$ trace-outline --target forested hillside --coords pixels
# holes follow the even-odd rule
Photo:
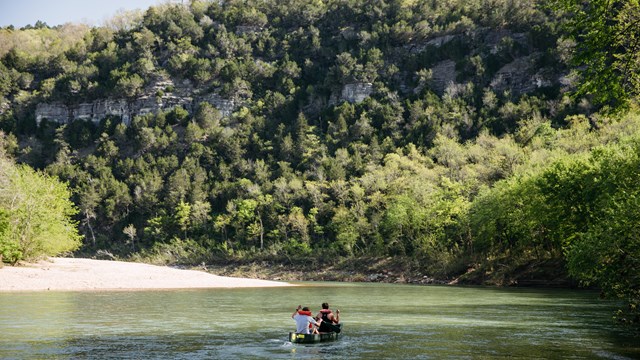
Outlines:
[[[639,300],[640,212],[640,133],[635,101],[639,84],[638,1],[595,1],[586,9],[580,1],[475,0],[443,1],[296,0],[194,1],[187,4],[168,4],[150,8],[142,14],[124,14],[102,27],[63,26],[51,28],[41,23],[27,29],[0,29],[0,127],[7,135],[0,140],[17,162],[28,164],[70,183],[85,255],[104,249],[122,257],[135,254],[157,261],[195,263],[245,259],[285,262],[310,260],[318,264],[365,258],[402,257],[431,277],[479,279],[544,264],[585,283],[594,285],[637,306]],[[634,306],[626,320],[639,320]]]

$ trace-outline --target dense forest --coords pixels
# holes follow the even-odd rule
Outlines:
[[[549,267],[630,305],[619,313],[619,319],[638,322],[640,295],[640,115],[636,103],[640,81],[640,10],[639,1],[515,0],[387,0],[299,0],[191,1],[187,4],[163,4],[139,13],[122,13],[100,28],[69,24],[53,27],[41,22],[21,29],[0,28],[0,153],[3,163],[25,164],[38,171],[18,168],[43,182],[66,182],[73,205],[63,205],[83,239],[79,253],[92,255],[104,250],[122,258],[135,257],[157,262],[194,264],[258,259],[278,263],[312,261],[318,265],[364,258],[404,258],[427,275],[444,279],[486,278],[521,268]],[[8,229],[14,222],[6,186],[0,196],[0,249],[6,262],[34,256]],[[64,228],[73,240],[64,250],[73,250],[79,234]]]

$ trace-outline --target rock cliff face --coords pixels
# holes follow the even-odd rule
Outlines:
[[[439,36],[408,46],[408,50],[413,53],[427,52],[436,49],[458,40],[462,44],[466,43],[473,48],[470,54],[477,55],[484,59],[502,52],[506,53],[515,52],[515,48],[526,49],[531,48],[532,44],[526,33],[519,33],[504,29],[480,28],[462,33]],[[517,96],[535,91],[540,88],[548,87],[562,83],[562,74],[554,73],[552,68],[538,68],[536,62],[542,55],[538,53],[532,53],[525,56],[518,57],[498,70],[493,76],[488,85],[493,91],[500,92],[508,91],[513,95]],[[429,87],[439,95],[443,95],[449,87],[456,86],[457,81],[466,82],[458,78],[460,74],[456,68],[460,63],[450,59],[444,59],[431,66],[432,76]]]
[[[500,92],[509,91],[513,95],[517,96],[530,93],[540,88],[548,87],[562,82],[562,78],[561,74],[550,72],[545,68],[540,69],[536,68],[535,63],[540,55],[535,53],[528,56],[520,57],[505,65],[496,72],[488,86],[495,92]],[[431,87],[437,93],[442,95],[448,87],[455,85],[457,76],[456,63],[451,60],[445,60],[435,65],[432,69],[432,76]]]
[[[561,81],[557,75],[544,73],[544,69],[536,69],[535,64],[540,55],[535,53],[528,56],[518,58],[498,70],[491,82],[490,87],[497,92],[509,91],[515,95],[519,95],[528,93],[534,91],[538,88],[550,86]]]
[[[432,82],[431,86],[435,92],[439,94],[443,94],[446,88],[451,84],[455,83],[456,79],[456,63],[452,60],[446,60],[436,64],[432,69]]]
[[[357,82],[343,85],[340,90],[336,89],[331,95],[328,102],[328,106],[334,106],[339,104],[343,102],[348,102],[353,104],[362,102],[367,98],[373,93],[373,84],[366,82]]]
[[[344,85],[341,92],[340,100],[349,102],[350,103],[359,103],[363,101],[370,96],[373,90],[373,85],[370,83],[353,83]]]
[[[55,122],[68,123],[71,119],[71,113],[69,109],[66,105],[59,103],[38,103],[36,109],[35,114],[38,125],[45,118]]]
[[[38,124],[45,119],[61,123],[68,123],[75,120],[84,120],[91,121],[96,123],[109,116],[119,117],[127,126],[135,116],[169,110],[179,106],[190,112],[196,110],[199,103],[204,102],[209,103],[219,110],[223,116],[229,117],[236,107],[234,101],[225,99],[215,94],[208,94],[203,96],[192,97],[188,96],[142,96],[131,101],[123,99],[103,99],[92,102],[68,105],[59,102],[51,103],[41,103],[36,106],[35,116]]]
[[[464,35],[458,34],[451,34],[445,35],[435,37],[425,41],[417,43],[413,43],[405,46],[408,51],[414,54],[419,53],[426,50],[430,46],[438,48],[450,42],[451,41],[462,37]]]

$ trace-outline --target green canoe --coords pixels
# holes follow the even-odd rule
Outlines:
[[[332,341],[338,339],[338,333],[336,332],[325,333],[315,334],[302,334],[293,332],[289,332],[289,341],[293,343],[316,343],[328,341]]]

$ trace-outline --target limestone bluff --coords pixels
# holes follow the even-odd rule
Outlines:
[[[134,116],[166,111],[176,107],[182,107],[190,113],[194,112],[200,103],[208,103],[217,109],[223,117],[229,117],[243,103],[235,99],[227,99],[215,93],[196,95],[183,89],[175,94],[170,92],[159,95],[146,94],[133,99],[118,98],[114,99],[108,98],[74,104],[68,104],[61,102],[41,102],[36,105],[35,118],[38,125],[45,119],[59,123],[69,123],[76,120],[82,120],[97,123],[109,116],[120,118],[124,124],[129,125]],[[358,103],[363,101],[373,93],[373,85],[369,83],[353,83],[344,85],[338,96],[333,96],[332,103],[343,102]],[[164,85],[173,84],[170,82],[165,82]],[[151,89],[158,89],[158,84]]]
[[[35,111],[35,119],[38,124],[44,119],[60,123],[67,123],[77,120],[83,120],[97,123],[109,116],[121,118],[122,122],[128,125],[135,116],[169,110],[176,107],[182,107],[190,113],[197,109],[198,104],[206,102],[218,109],[223,117],[229,117],[239,104],[239,100],[231,99],[226,99],[216,93],[200,94],[192,87],[189,81],[185,81],[177,87],[172,80],[157,81],[142,95],[133,99],[117,98],[107,98],[77,103],[51,102],[42,102],[37,104]]]

